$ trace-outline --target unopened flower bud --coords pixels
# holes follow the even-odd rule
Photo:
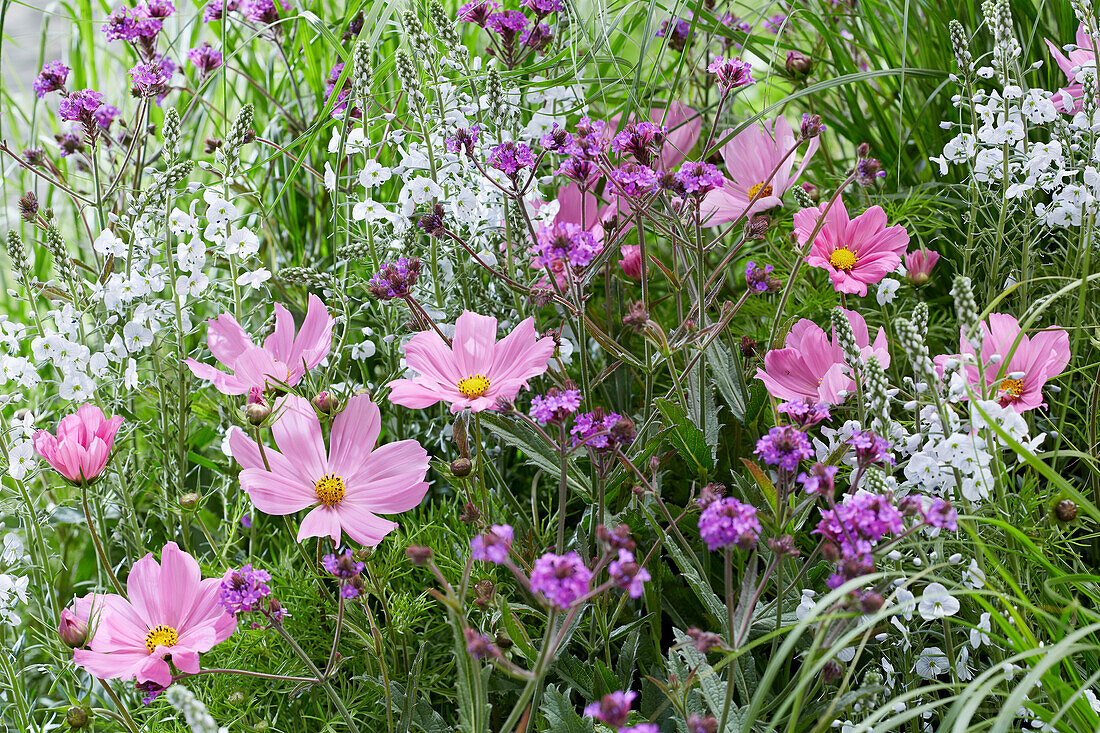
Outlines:
[[[703,716],[693,713],[687,718],[688,730],[692,733],[717,733],[719,722],[714,716]]]
[[[1078,509],[1076,503],[1068,499],[1060,500],[1056,505],[1054,513],[1059,522],[1067,523],[1071,522],[1077,517]]]
[[[821,552],[822,556],[829,562],[835,563],[840,559],[840,552],[836,545],[832,543],[827,542],[822,545]]]
[[[476,593],[475,603],[480,607],[484,608],[491,605],[495,592],[495,587],[492,581],[486,579],[478,582],[473,586]]]
[[[88,640],[88,629],[87,624],[79,619],[70,609],[66,608],[61,613],[61,620],[58,629],[59,636],[66,645],[74,649],[84,647]]]
[[[470,459],[461,457],[454,460],[450,465],[451,472],[455,477],[462,478],[470,475],[472,468],[472,463]]]
[[[65,717],[65,723],[72,729],[79,730],[91,727],[92,717],[91,713],[87,708],[77,705],[73,705],[67,711]]]
[[[753,216],[747,227],[747,235],[748,239],[761,240],[765,238],[770,228],[771,218],[765,214],[758,214]]]
[[[816,185],[808,182],[803,182],[799,186],[812,202],[815,204],[820,201],[820,191]]]
[[[630,527],[625,524],[618,525],[614,529],[610,530],[602,524],[597,527],[597,538],[601,542],[616,550],[625,549],[632,552],[636,548],[636,544],[631,536]]]
[[[769,538],[767,542],[769,547],[776,556],[784,558],[792,558],[797,557],[800,553],[795,544],[794,538],[790,535],[784,535],[774,538]]]
[[[800,52],[795,50],[791,50],[787,54],[785,65],[786,70],[793,78],[800,79],[807,77],[812,71],[814,65],[812,60]]]
[[[337,409],[337,402],[333,395],[327,391],[322,391],[310,401],[316,410],[323,414],[330,415],[334,413]]]
[[[427,547],[419,545],[410,545],[406,550],[406,555],[410,562],[418,566],[423,566],[427,564],[433,556],[433,551]]]
[[[704,632],[697,628],[693,627],[688,629],[687,634],[692,640],[696,649],[702,654],[706,654],[713,648],[722,646],[723,642],[719,636],[711,632]]]
[[[503,629],[498,629],[495,634],[495,643],[501,650],[505,651],[511,648],[515,644]]]
[[[475,505],[469,502],[464,505],[463,511],[459,518],[463,523],[470,524],[474,523],[480,520],[481,516],[481,510]]]
[[[621,443],[630,443],[634,441],[636,437],[636,430],[633,422],[628,417],[622,417],[611,427],[610,432],[611,436]]]
[[[649,315],[642,302],[638,301],[633,304],[628,312],[623,318],[624,325],[638,332],[642,331],[649,319]]]
[[[180,496],[178,501],[180,508],[190,511],[200,507],[201,497],[198,493],[192,492],[191,491]]]
[[[245,413],[249,423],[255,426],[262,425],[270,416],[272,412],[270,405],[263,403],[251,403],[245,406]]]
[[[864,613],[870,614],[876,612],[881,609],[885,601],[881,595],[873,591],[867,591],[860,596],[860,605]]]
[[[19,208],[23,219],[29,222],[33,222],[37,216],[39,205],[36,195],[32,192],[27,191],[19,200]]]
[[[838,662],[831,660],[824,665],[821,671],[822,679],[825,684],[831,684],[841,678],[843,674],[843,668]]]

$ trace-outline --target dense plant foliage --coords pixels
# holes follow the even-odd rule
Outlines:
[[[766,731],[1097,730],[1100,725],[1100,545],[1097,232],[1100,197],[1100,21],[1090,4],[828,2],[769,4],[476,0],[462,5],[351,0],[149,0],[112,6],[81,0],[50,5],[43,20],[72,40],[70,54],[41,56],[30,88],[3,89],[7,296],[0,321],[0,457],[0,719],[9,730],[232,731],[547,731],[640,733]]]

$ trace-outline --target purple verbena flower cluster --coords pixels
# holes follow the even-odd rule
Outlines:
[[[45,64],[34,80],[32,86],[37,97],[42,99],[47,93],[63,90],[71,69],[57,59]]]
[[[223,64],[223,57],[222,52],[212,47],[209,43],[204,42],[201,46],[189,49],[186,53],[188,59],[199,71],[201,76],[205,76],[217,69]]]
[[[574,447],[582,445],[590,450],[598,453],[611,452],[617,447],[633,442],[635,435],[633,423],[625,417],[615,413],[605,413],[601,407],[594,411],[580,414],[575,420],[571,432]]]
[[[700,536],[711,551],[733,546],[743,549],[751,549],[757,542],[762,527],[756,516],[756,508],[731,497],[715,499],[705,506],[698,522]]]
[[[535,561],[530,576],[530,587],[532,592],[542,596],[551,605],[563,611],[589,592],[592,578],[592,574],[575,551],[562,555],[547,552]]]
[[[854,448],[857,462],[859,466],[880,465],[895,465],[895,461],[890,443],[869,430],[856,431],[847,442]]]
[[[754,84],[755,81],[751,74],[751,64],[734,58],[726,58],[719,56],[708,67],[708,71],[715,74],[718,83],[724,92],[728,93],[734,89]]]
[[[322,558],[322,564],[326,571],[341,581],[340,593],[343,598],[350,599],[358,597],[363,591],[363,582],[360,575],[365,568],[365,562],[356,561],[350,548],[346,548],[342,553],[329,554]]]
[[[409,258],[402,256],[395,261],[385,264],[383,268],[371,278],[368,284],[368,290],[376,299],[383,300],[407,297],[416,283],[422,268],[421,261],[417,258]]]
[[[270,574],[266,571],[254,568],[251,564],[247,564],[240,568],[228,571],[221,580],[221,593],[219,601],[226,612],[235,615],[259,610],[263,599],[271,595],[271,589],[267,584],[271,579]]]
[[[812,458],[814,454],[812,446],[806,433],[791,426],[778,426],[770,429],[767,435],[761,437],[758,441],[754,453],[768,464],[790,472],[796,470],[800,461]]]
[[[749,290],[755,293],[764,294],[775,292],[780,288],[782,284],[780,280],[770,275],[774,270],[773,265],[768,264],[761,268],[754,261],[749,261],[746,266],[745,273],[746,284]]]
[[[626,725],[633,702],[637,697],[638,693],[631,691],[617,691],[605,695],[600,701],[591,703],[584,708],[584,715],[595,719],[617,729]]]
[[[618,587],[627,591],[631,598],[640,598],[644,592],[644,584],[651,579],[650,573],[637,562],[632,552],[622,547],[618,552],[618,558],[611,561],[608,567],[608,573],[613,583]]]
[[[470,540],[471,555],[472,559],[499,565],[503,564],[507,561],[514,535],[513,528],[509,525],[494,525],[487,531],[477,535]]]
[[[533,396],[529,414],[536,421],[545,424],[560,424],[579,409],[581,402],[581,392],[577,389],[566,389],[550,388],[545,394]]]
[[[693,195],[700,198],[711,191],[725,185],[726,180],[715,165],[703,162],[685,162],[675,175],[675,179],[679,185],[684,195]]]
[[[516,176],[521,170],[532,167],[535,162],[534,154],[526,144],[509,141],[498,145],[491,149],[489,160],[490,166],[510,176]]]

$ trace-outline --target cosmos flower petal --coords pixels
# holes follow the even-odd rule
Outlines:
[[[324,505],[318,505],[303,518],[297,534],[297,541],[301,542],[305,539],[312,537],[330,537],[334,543],[340,544],[341,524],[339,513],[332,507]]]
[[[367,395],[359,395],[351,398],[344,409],[334,419],[330,439],[329,468],[333,474],[346,478],[360,470],[370,450],[374,448],[381,430],[380,410]]]
[[[316,493],[313,484],[307,484],[304,479],[294,474],[284,474],[276,472],[269,472],[261,468],[249,468],[243,470],[240,475],[241,486],[248,494],[256,508],[267,514],[282,515],[294,513],[317,503]]]
[[[272,426],[272,434],[276,444],[294,467],[305,477],[315,481],[327,472],[326,448],[319,419],[310,402],[295,395],[287,395],[276,402],[275,411],[278,416]]]

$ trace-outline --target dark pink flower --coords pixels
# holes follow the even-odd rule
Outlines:
[[[899,267],[910,238],[904,226],[887,226],[886,214],[880,206],[873,206],[851,220],[842,200],[838,198],[827,211],[828,203],[816,208],[802,209],[794,215],[794,227],[799,243],[805,245],[821,216],[825,215],[825,223],[816,236],[805,260],[807,264],[827,270],[835,291],[865,296],[868,285],[877,283]]]
[[[85,404],[74,413],[65,417],[59,423],[56,437],[45,430],[39,430],[33,437],[34,450],[65,478],[74,483],[95,480],[104,471],[117,432],[123,421],[122,416],[114,416],[108,419],[97,405]]]

